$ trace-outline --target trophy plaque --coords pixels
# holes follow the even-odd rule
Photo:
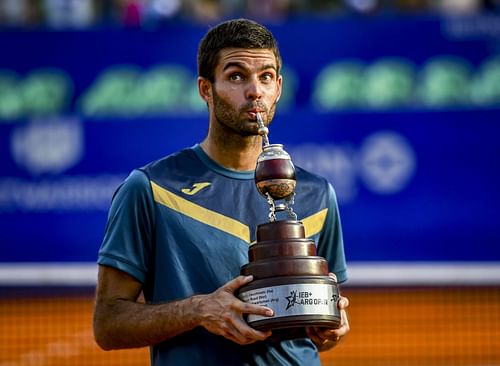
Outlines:
[[[269,204],[269,222],[258,225],[256,233],[256,242],[250,246],[248,251],[249,263],[241,267],[241,275],[253,275],[254,280],[239,289],[238,296],[242,301],[271,308],[274,312],[274,317],[268,317],[250,314],[246,318],[247,323],[254,328],[262,331],[273,330],[273,339],[289,339],[306,337],[305,326],[319,326],[338,329],[341,319],[338,304],[339,296],[338,283],[329,276],[328,264],[325,259],[317,255],[315,241],[306,238],[304,226],[298,219],[292,208],[294,202],[296,182],[295,169],[290,156],[280,144],[270,144],[267,136],[268,132],[259,113],[257,113],[257,121],[259,125],[259,133],[263,139],[263,150],[258,158],[255,174],[256,187]],[[277,219],[280,212],[287,217],[283,219]]]

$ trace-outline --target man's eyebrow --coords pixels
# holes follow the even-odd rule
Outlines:
[[[223,72],[224,71],[232,67],[234,67],[245,70],[248,70],[248,66],[247,68],[244,63],[238,62],[234,61],[236,62],[230,62],[226,64],[223,68]],[[269,69],[277,70],[276,66],[273,64],[266,64],[259,67],[257,71],[261,71]]]

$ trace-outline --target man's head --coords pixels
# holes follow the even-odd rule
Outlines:
[[[270,31],[263,26],[253,21],[245,19],[238,19],[236,20],[230,20],[222,23],[209,30],[209,31],[202,40],[199,46],[198,53],[198,75],[214,83],[214,77],[215,69],[218,63],[221,50],[228,48],[269,49],[275,54],[278,75],[281,68],[281,59],[277,43]]]
[[[268,30],[255,22],[243,19],[224,22],[211,29],[201,42],[198,55],[199,66],[198,87],[200,95],[207,104],[209,112],[211,131],[225,132],[231,131],[241,136],[252,136],[257,135],[258,126],[256,122],[256,114],[260,112],[265,124],[271,123],[282,88],[282,78],[280,74],[281,62],[276,42]]]

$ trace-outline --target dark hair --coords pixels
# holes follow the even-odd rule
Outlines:
[[[278,45],[272,34],[268,29],[256,22],[246,19],[237,19],[223,22],[210,29],[205,35],[201,41],[198,50],[198,74],[214,83],[215,75],[215,69],[219,60],[219,53],[222,49],[229,48],[237,48],[268,49],[272,50],[276,58],[278,75],[281,67],[281,58],[279,52]]]

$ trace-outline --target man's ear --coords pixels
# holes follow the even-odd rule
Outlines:
[[[212,100],[212,83],[207,79],[202,77],[198,77],[198,90],[200,95],[203,100],[207,103]]]
[[[282,93],[283,79],[282,75],[280,74],[277,81],[278,89],[278,95],[276,100],[276,104],[278,102],[280,98]]]

